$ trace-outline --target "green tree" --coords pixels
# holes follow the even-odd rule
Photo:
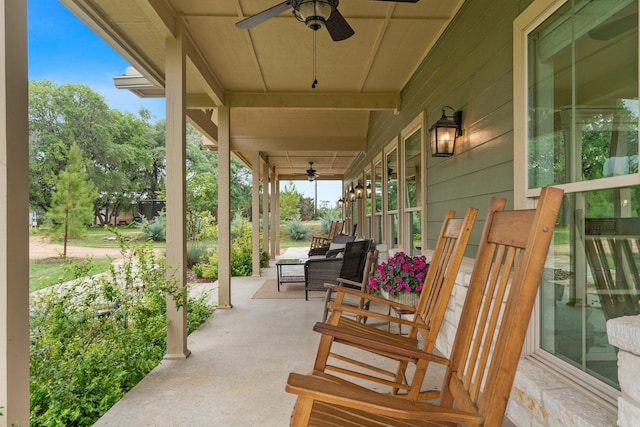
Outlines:
[[[139,116],[110,109],[103,97],[84,85],[71,84],[59,85],[47,80],[30,82],[29,102],[30,150],[30,196],[31,208],[42,214],[49,210],[58,174],[65,168],[70,146],[75,143],[80,149],[84,158],[88,160],[87,175],[97,186],[99,196],[95,201],[94,209],[101,222],[106,222],[123,206],[130,206],[130,201],[148,193],[148,181],[139,178],[153,172],[155,156],[154,150],[161,140],[163,159],[164,155],[164,131],[161,137],[152,133],[153,127],[148,123],[150,114],[142,109]]]
[[[300,218],[300,212],[299,203],[302,196],[297,191],[294,183],[290,181],[286,183],[284,188],[280,195],[280,220],[294,220]]]
[[[298,205],[301,217],[305,218],[309,218],[316,219],[315,205],[315,201],[313,197],[308,197],[300,196],[300,200]]]
[[[53,227],[53,231],[57,234],[61,232],[64,245],[63,254],[66,258],[68,239],[78,237],[84,232],[86,225],[91,223],[93,215],[93,203],[97,195],[93,185],[87,174],[83,157],[79,147],[73,143],[70,149],[66,168],[59,174],[52,197],[52,207],[49,211],[47,216]]]
[[[205,172],[191,175],[187,180],[187,210],[186,214],[187,224],[187,232],[190,238],[195,237],[206,224],[204,222],[211,218],[214,210],[217,205],[217,199],[218,189],[217,180],[212,172]]]

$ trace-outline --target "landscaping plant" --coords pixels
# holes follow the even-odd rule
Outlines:
[[[178,286],[176,280],[167,279],[171,267],[155,253],[151,245],[124,241],[118,235],[124,259],[120,267],[111,267],[109,273],[87,278],[87,263],[78,264],[75,281],[50,288],[32,296],[30,314],[31,426],[90,426],[161,361],[166,351],[167,296],[175,301],[180,308],[186,303],[189,332],[193,331],[213,313],[214,307],[210,304],[206,293],[196,297],[188,296],[188,288]]]

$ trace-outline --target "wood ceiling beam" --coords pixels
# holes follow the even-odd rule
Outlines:
[[[168,2],[161,0],[135,0],[135,4],[142,10],[154,26],[157,29],[164,33],[165,37],[170,36],[175,38],[177,34],[177,29],[175,19],[176,15],[175,11]]]
[[[294,175],[290,174],[281,174],[277,173],[278,178],[282,181],[307,181],[308,179],[306,176],[298,174]],[[315,181],[342,181],[344,176],[343,174],[334,174],[330,176],[324,176],[320,175],[314,178]]]
[[[188,40],[186,47],[187,56],[196,70],[196,77],[204,89],[208,97],[212,100],[216,107],[219,106],[225,105],[225,92],[216,75],[211,69],[201,53],[201,51],[194,42],[192,37],[188,34]]]
[[[77,17],[83,22],[97,35],[102,39],[107,41],[110,46],[135,68],[139,71],[144,73],[145,77],[154,84],[160,86],[164,86],[164,75],[161,70],[157,68],[144,52],[140,51],[136,43],[131,41],[127,35],[115,30],[109,18],[103,15],[103,13],[95,7],[95,3],[82,0],[60,0],[62,4],[66,7]]]
[[[314,151],[364,151],[366,148],[366,138],[357,136],[351,137],[249,137],[235,137],[231,137],[230,147],[232,151],[260,150],[261,151],[309,151],[310,149]]]
[[[269,93],[237,92],[229,92],[226,99],[230,108],[274,108],[313,109],[317,110],[330,109],[381,111],[389,111],[400,112],[401,98],[399,93],[345,93],[341,92],[331,93],[324,92],[320,93],[297,93],[293,92]]]
[[[218,128],[216,124],[211,121],[211,113],[207,114],[207,113],[201,110],[196,110],[188,109],[187,112],[187,117],[192,125],[197,129],[210,140],[217,144],[218,138]]]

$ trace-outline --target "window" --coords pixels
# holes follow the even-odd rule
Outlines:
[[[382,203],[383,205],[383,191],[382,187],[383,179],[382,161],[380,159],[374,166],[373,198],[374,216],[374,232],[373,236],[376,243],[382,243],[384,239],[383,224],[382,218],[383,214]]]
[[[538,313],[537,356],[575,377],[579,377],[591,385],[596,382],[605,393],[618,387],[616,350],[608,344],[605,322],[608,318],[640,313],[640,176],[638,169],[638,0],[537,0],[514,22],[514,90],[515,184],[516,204],[532,205],[542,186],[555,185],[565,189],[565,199],[543,277]]]
[[[386,163],[386,190],[387,212],[387,231],[388,235],[387,243],[390,248],[396,248],[400,247],[399,234],[399,201],[398,174],[399,168],[398,149],[395,147],[385,154]]]
[[[404,209],[406,221],[404,242],[406,242],[405,249],[410,255],[414,256],[420,254],[422,249],[422,221],[423,175],[422,128],[423,122],[421,114],[402,132],[403,156],[404,194]]]
[[[372,212],[373,204],[372,206],[373,197],[372,199],[373,194],[371,170],[366,170],[364,176],[364,189],[365,211],[365,229],[363,235],[370,238],[374,235],[372,231]]]

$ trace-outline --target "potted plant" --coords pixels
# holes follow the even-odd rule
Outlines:
[[[381,295],[388,299],[392,299],[404,304],[416,307],[420,295],[429,266],[424,255],[419,255],[413,257],[403,252],[397,252],[393,257],[378,265],[375,274],[369,278],[368,287],[368,291],[376,295]]]

